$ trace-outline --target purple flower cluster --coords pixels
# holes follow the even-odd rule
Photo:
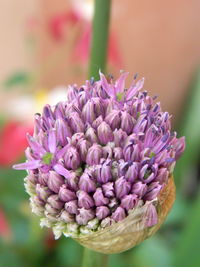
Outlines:
[[[154,103],[155,98],[148,96],[147,92],[142,90],[144,79],[136,81],[136,76],[128,90],[124,84],[129,73],[122,73],[119,79],[115,81],[111,78],[107,80],[104,75],[100,73],[100,80],[96,82],[92,80],[79,88],[75,85],[68,88],[66,101],[60,102],[54,107],[46,105],[43,110],[43,114],[35,114],[35,128],[33,136],[27,135],[29,146],[26,150],[27,162],[13,166],[17,169],[28,169],[28,175],[25,179],[26,190],[30,194],[32,210],[41,217],[41,224],[46,226],[53,227],[55,233],[58,237],[62,232],[67,235],[75,236],[79,233],[88,233],[123,220],[138,203],[144,203],[153,201],[165,185],[174,168],[176,161],[184,150],[185,144],[184,137],[177,139],[175,132],[171,132],[170,117],[168,112],[161,112],[160,103]],[[155,224],[157,220],[156,215],[156,210],[152,204],[148,226]]]

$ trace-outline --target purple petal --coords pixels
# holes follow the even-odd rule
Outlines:
[[[28,132],[27,135],[27,140],[30,146],[34,153],[35,152],[37,154],[42,157],[46,152],[46,151],[42,146],[42,145],[37,142]]]
[[[71,177],[71,175],[70,171],[69,171],[60,164],[57,164],[53,166],[53,169],[59,174],[63,176],[67,179]]]
[[[107,80],[104,75],[105,74],[102,74],[101,72],[99,73],[100,77],[101,84],[103,88],[110,97],[114,97],[116,96],[114,88],[114,86],[109,84]]]
[[[130,100],[137,94],[139,90],[141,90],[144,84],[144,78],[143,78],[137,82],[135,86],[135,80],[132,86],[131,84],[131,86],[127,92],[126,96],[126,100]]]
[[[36,169],[40,167],[41,167],[42,163],[41,164],[41,160],[35,160],[27,162],[14,165],[13,164],[13,169],[20,170],[27,170],[25,169],[30,170]]]
[[[125,88],[125,81],[129,74],[128,72],[123,72],[125,73],[122,73],[118,79],[115,84],[116,90],[117,95],[119,93],[123,93]]]
[[[48,144],[49,150],[51,153],[55,153],[56,149],[56,131],[57,130],[53,129],[49,131],[48,140]]]

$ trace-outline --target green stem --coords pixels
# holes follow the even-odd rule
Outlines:
[[[82,263],[82,267],[106,267],[108,264],[108,255],[107,255],[92,251],[92,250],[85,248],[84,247],[83,259]]]
[[[95,5],[93,23],[92,35],[91,46],[90,58],[89,69],[89,78],[94,77],[95,80],[98,80],[99,76],[99,70],[105,73],[106,66],[107,54],[109,26],[111,0],[95,0]],[[108,263],[108,255],[98,253],[88,249],[84,247],[84,252],[83,256],[82,267],[106,267]]]
[[[99,70],[100,70],[105,73],[106,68],[107,52],[108,42],[109,24],[110,12],[111,0],[95,0],[95,8],[93,22],[92,38],[91,43],[90,63],[89,64],[89,78],[94,77],[95,80],[98,80],[99,76]]]

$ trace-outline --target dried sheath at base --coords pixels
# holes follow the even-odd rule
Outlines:
[[[164,221],[172,206],[174,202],[175,198],[175,186],[174,182],[173,177],[170,177],[167,184],[162,190],[157,198],[153,203],[156,208],[158,216],[158,220],[157,224],[151,227],[146,226],[146,214],[148,214],[148,209],[152,202],[147,203],[141,207],[137,207],[132,210],[128,216],[124,220],[112,225],[107,227],[104,229],[88,235],[80,237],[75,240],[86,247],[91,249],[102,253],[107,254],[119,253],[129,249],[151,236],[156,232]]]

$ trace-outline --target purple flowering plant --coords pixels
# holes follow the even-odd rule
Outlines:
[[[90,80],[80,87],[76,85],[68,86],[66,99],[54,106],[46,105],[42,114],[35,114],[35,127],[33,136],[27,135],[29,146],[25,151],[27,162],[12,166],[17,170],[26,169],[28,174],[25,180],[25,187],[30,197],[32,211],[40,217],[41,226],[52,227],[56,238],[59,238],[62,234],[75,238],[93,233],[122,222],[137,207],[149,202],[146,224],[146,228],[157,224],[158,220],[157,212],[154,202],[165,187],[173,172],[176,161],[184,151],[185,145],[185,137],[177,138],[176,132],[171,132],[170,114],[161,110],[160,102],[155,103],[155,97],[151,98],[143,88],[144,79],[138,80],[135,76],[130,87],[126,88],[125,83],[128,73],[124,71],[116,81],[110,76],[108,80],[101,72],[99,81]]]

